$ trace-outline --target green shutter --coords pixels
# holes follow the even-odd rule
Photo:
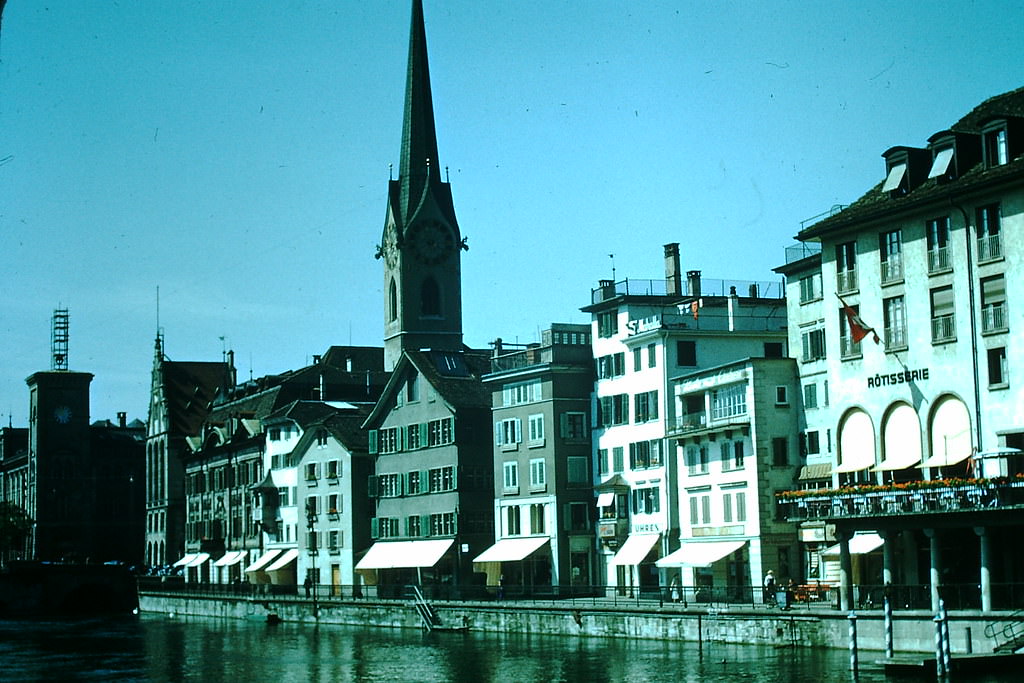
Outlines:
[[[379,495],[379,481],[377,475],[370,475],[368,478],[368,496],[371,498],[377,498]]]
[[[368,430],[368,453],[371,455],[376,455],[378,452],[378,430],[374,429]]]
[[[379,519],[375,517],[370,519],[370,535],[371,539],[375,539],[379,538]]]
[[[419,423],[418,425],[420,440],[420,448],[423,448],[427,446],[428,434],[428,423]]]

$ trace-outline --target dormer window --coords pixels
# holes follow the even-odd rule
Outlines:
[[[996,126],[986,129],[983,133],[984,158],[986,167],[990,168],[996,166],[1007,164],[1009,160],[1008,156],[1007,137],[1005,122],[1001,122]]]
[[[885,183],[883,184],[882,191],[887,192],[903,194],[906,192],[906,181],[907,163],[894,163],[890,168]]]
[[[954,149],[952,146],[936,150],[931,168],[928,175],[929,179],[936,178],[940,178],[944,179],[952,176],[952,162],[954,155]]]

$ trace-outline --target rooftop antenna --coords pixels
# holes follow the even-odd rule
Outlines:
[[[389,171],[389,181],[393,180],[393,164],[389,163],[388,165]]]
[[[55,308],[52,318],[51,343],[51,369],[55,371],[65,371],[69,370],[68,361],[69,339],[69,310],[65,308]]]
[[[611,260],[612,270],[612,279],[613,283],[615,281],[616,273],[614,258],[616,256],[612,253],[607,254]]]

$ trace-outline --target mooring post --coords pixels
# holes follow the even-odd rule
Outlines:
[[[943,652],[943,663],[947,676],[951,674],[951,652],[948,619],[948,614],[945,607],[944,601],[940,600],[940,610],[942,630]]]
[[[893,618],[891,601],[888,595],[885,595],[883,604],[884,610],[884,621],[885,641],[886,657],[890,659],[894,657],[893,628]]]
[[[935,630],[935,640],[934,644],[935,648],[936,672],[937,680],[941,680],[945,675],[945,670],[943,653],[943,649],[942,623],[941,614],[936,614],[934,618]]]
[[[848,616],[849,624],[849,640],[850,662],[850,669],[855,675],[858,671],[857,636],[857,617],[854,611],[851,611]]]

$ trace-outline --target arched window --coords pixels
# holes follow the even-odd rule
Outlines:
[[[392,322],[398,319],[398,308],[397,287],[394,278],[392,278],[389,285],[388,298],[388,321]]]
[[[423,316],[441,316],[441,298],[440,289],[436,281],[431,275],[424,279],[421,291],[421,311]]]
[[[970,416],[964,402],[954,396],[945,396],[936,402],[930,421],[929,435],[930,457],[922,465],[931,468],[932,478],[937,478],[936,474],[941,471],[941,476],[963,476],[969,473],[970,465],[968,461],[973,451]]]
[[[875,437],[872,420],[864,410],[854,409],[846,415],[840,425],[839,448],[839,465],[835,468],[835,472],[848,475],[854,480],[867,479],[867,469],[875,465]]]
[[[907,403],[899,402],[892,406],[885,417],[882,432],[883,459],[877,469],[887,472],[890,478],[903,480],[920,478],[920,470],[916,467],[922,459],[921,428],[917,414],[913,407]]]

